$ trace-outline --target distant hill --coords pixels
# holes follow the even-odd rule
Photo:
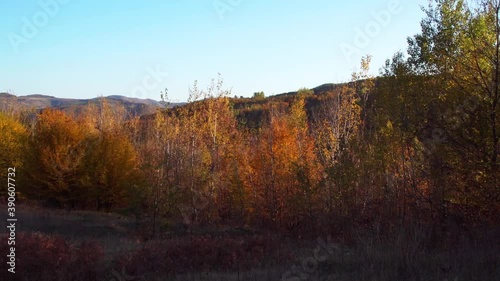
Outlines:
[[[10,109],[21,110],[39,110],[47,108],[54,108],[66,111],[78,112],[88,104],[98,102],[100,98],[106,100],[111,105],[121,105],[125,107],[130,114],[139,116],[151,114],[155,112],[157,108],[164,108],[166,104],[150,99],[146,99],[132,98],[116,95],[91,99],[79,99],[59,98],[51,96],[35,94],[36,95],[18,96],[20,97],[7,93],[0,93],[0,110],[7,111]],[[175,106],[180,104],[169,104],[169,106]]]
[[[338,89],[342,87],[348,85],[346,86],[352,85],[352,81],[347,83],[326,83],[311,89],[314,93],[316,95],[318,95],[337,90]],[[299,92],[296,91],[292,91],[294,92],[289,92],[275,95],[272,97],[290,96],[295,95]],[[364,80],[359,80],[362,81]]]
[[[128,113],[134,116],[141,116],[154,114],[158,108],[165,108],[167,105],[161,102],[149,99],[132,98],[118,95],[114,95],[90,99],[79,99],[59,98],[52,96],[36,94],[23,96],[17,96],[7,93],[0,93],[0,111],[9,111],[9,108],[17,111],[21,110],[40,110],[46,108],[54,108],[69,112],[79,112],[86,106],[91,103],[98,102],[100,98],[105,100],[111,105],[122,105],[127,109]],[[270,97],[260,101],[248,98],[243,100],[235,99],[235,108],[237,109],[250,106],[256,103],[260,104],[265,102],[270,99],[279,99],[286,98],[296,95],[297,91],[270,96]],[[311,89],[315,95],[319,95],[333,91],[349,83],[343,83],[339,84],[327,83]],[[183,105],[185,103],[172,103],[167,106],[172,107]]]

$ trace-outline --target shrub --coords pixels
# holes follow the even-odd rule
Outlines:
[[[180,237],[168,240],[152,242],[140,250],[123,254],[116,262],[116,268],[126,268],[131,275],[138,276],[153,272],[160,274],[175,274],[191,272],[204,272],[213,270],[222,272],[244,270],[265,265],[282,263],[291,259],[291,253],[285,249],[281,249],[279,241],[275,237],[265,236],[237,237],[204,235],[206,236],[194,236]]]
[[[36,280],[41,281],[72,280],[76,281],[85,280],[100,280],[104,275],[104,255],[102,247],[97,242],[84,242],[78,246],[67,242],[62,237],[55,235],[49,235],[38,233],[17,233],[15,246],[16,250],[16,270],[15,277],[19,280]],[[0,252],[6,253],[11,246],[6,243],[0,243]],[[7,263],[7,259],[6,255],[1,255],[0,261],[3,265]],[[7,241],[7,235],[0,235],[2,241]]]

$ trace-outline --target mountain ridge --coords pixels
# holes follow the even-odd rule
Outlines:
[[[61,98],[53,96],[40,94],[34,94],[19,96],[4,92],[0,93],[0,110],[7,111],[10,109],[23,110],[33,110],[37,111],[49,108],[61,109],[65,111],[78,110],[85,106],[97,102],[102,99],[113,105],[121,105],[125,107],[129,113],[140,116],[154,113],[157,108],[164,108],[167,106],[162,102],[157,101],[150,99],[145,99],[133,98],[117,95],[113,95],[105,97],[99,97],[88,99],[66,98]],[[169,106],[175,106],[178,104],[169,104]]]
[[[6,110],[15,108],[18,110],[41,110],[47,108],[52,108],[64,110],[79,110],[80,108],[103,99],[112,105],[121,105],[125,107],[130,114],[141,116],[155,113],[158,108],[162,108],[179,106],[186,104],[181,102],[177,103],[167,103],[150,99],[145,99],[130,97],[119,95],[112,95],[104,97],[99,97],[87,99],[67,98],[61,98],[53,96],[41,94],[34,94],[19,96],[5,92],[0,92],[0,110]],[[310,89],[317,95],[334,90],[348,83],[326,83]],[[299,91],[293,91],[270,96],[268,97],[278,97],[295,95]]]

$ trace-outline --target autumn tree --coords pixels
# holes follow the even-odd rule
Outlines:
[[[123,106],[116,104],[111,104],[101,97],[96,103],[89,105],[84,113],[77,117],[80,125],[85,126],[86,136],[86,149],[83,164],[84,169],[83,184],[87,192],[88,200],[92,201],[97,210],[104,210],[108,211],[112,208],[123,208],[128,206],[137,194],[136,190],[141,184],[141,174],[138,169],[138,163],[136,150],[131,141],[127,126],[128,117]]]
[[[294,141],[288,149],[295,150],[297,157],[294,159],[290,159],[290,169],[294,179],[292,183],[294,187],[287,199],[287,205],[289,209],[287,220],[294,224],[293,220],[301,224],[304,228],[314,229],[317,224],[318,219],[318,215],[321,210],[321,195],[320,182],[323,176],[323,167],[319,162],[317,158],[315,143],[312,134],[309,120],[306,109],[306,96],[313,94],[308,90],[302,89],[293,100],[289,110],[287,126],[292,134]]]
[[[145,212],[151,216],[152,221],[150,226],[153,235],[156,234],[158,227],[165,218],[170,218],[176,214],[181,204],[185,203],[185,191],[182,187],[187,177],[185,171],[187,155],[183,149],[184,145],[182,136],[182,130],[179,118],[172,114],[172,109],[163,110],[159,108],[156,113],[148,118],[141,121],[141,132],[142,137],[138,147],[140,163],[141,168],[147,176],[144,192],[146,196],[145,201]]]
[[[280,230],[294,231],[314,226],[318,209],[318,184],[323,171],[316,158],[314,143],[309,126],[304,95],[297,95],[290,103],[280,102],[268,102],[267,107],[267,114],[263,126],[257,131],[250,132],[248,139],[249,166],[244,178],[249,202],[249,213],[251,221],[257,221],[264,226]]]
[[[80,125],[72,118],[61,111],[49,109],[39,114],[37,123],[33,133],[28,142],[30,148],[25,154],[25,170],[31,172],[26,174],[26,183],[23,184],[23,192],[34,198],[48,202],[57,206],[68,206],[75,207],[78,201],[85,199],[85,190],[82,189],[82,165],[86,150],[85,133]]]
[[[225,221],[243,217],[242,205],[243,187],[239,182],[239,165],[241,157],[237,150],[241,148],[240,135],[236,129],[236,120],[228,98],[229,91],[223,89],[223,82],[220,76],[217,81],[213,80],[207,89],[199,89],[197,83],[191,88],[188,104],[182,107],[160,110],[153,116],[144,121],[144,138],[140,147],[140,156],[143,168],[150,176],[148,180],[148,190],[154,226],[157,221],[172,220],[180,220],[189,227],[202,223]],[[163,95],[167,98],[167,91]]]
[[[325,174],[323,179],[324,191],[324,203],[328,216],[334,216],[339,217],[346,216],[348,212],[348,206],[354,206],[353,201],[356,197],[354,193],[358,176],[354,169],[353,165],[355,160],[352,149],[355,142],[359,139],[360,131],[362,126],[360,97],[354,86],[347,84],[339,89],[327,94],[327,98],[323,100],[319,109],[315,114],[314,133],[316,137],[316,143],[318,156],[325,170]]]
[[[138,188],[140,184],[140,174],[137,163],[136,152],[128,138],[122,133],[104,133],[99,137],[90,139],[88,145],[84,161],[85,175],[83,184],[86,188],[88,197],[87,200],[95,200],[95,205],[98,211],[103,210],[109,211],[113,208],[124,208],[129,206],[132,194],[135,194],[134,189]]]
[[[236,120],[228,98],[230,91],[223,89],[223,81],[220,74],[217,81],[213,80],[206,90],[199,90],[196,86],[191,89],[192,104],[194,111],[185,116],[190,130],[191,139],[198,142],[197,147],[190,147],[194,152],[195,148],[200,158],[198,163],[197,174],[201,184],[198,185],[198,190],[191,188],[191,192],[195,192],[193,202],[193,211],[200,208],[199,219],[206,222],[214,222],[218,220],[227,221],[243,216],[243,212],[236,204],[241,205],[243,193],[243,188],[239,183],[240,173],[239,169],[240,159],[237,149],[241,147],[240,135],[236,129]],[[199,202],[201,198],[203,203]]]
[[[7,178],[7,170],[9,167],[16,168],[18,171],[21,170],[23,165],[22,156],[26,151],[26,141],[28,136],[28,132],[23,125],[12,117],[10,117],[0,112],[0,137],[2,141],[0,143],[0,166],[3,167],[0,173],[0,178],[5,179]]]

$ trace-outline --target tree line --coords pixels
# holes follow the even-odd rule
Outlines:
[[[304,88],[292,97],[264,98],[263,93],[255,96],[245,109],[235,109],[236,99],[231,99],[220,78],[201,91],[196,84],[191,88],[189,102],[184,106],[159,111],[153,115],[140,118],[127,115],[123,108],[108,105],[104,100],[74,115],[50,109],[34,114],[0,113],[0,161],[3,167],[14,165],[19,167],[19,188],[23,197],[57,207],[103,210],[122,210],[151,221],[151,232],[156,234],[166,223],[181,222],[187,225],[212,224],[245,225],[300,235],[321,231],[340,232],[376,222],[388,230],[416,223],[437,226],[452,218],[465,226],[497,224],[500,207],[499,168],[500,135],[499,116],[500,28],[498,0],[477,1],[471,4],[458,0],[436,0],[425,9],[421,33],[408,38],[408,54],[398,53],[385,64],[379,77],[369,75],[371,56],[362,57],[360,72],[353,73],[353,82],[318,96]]]

